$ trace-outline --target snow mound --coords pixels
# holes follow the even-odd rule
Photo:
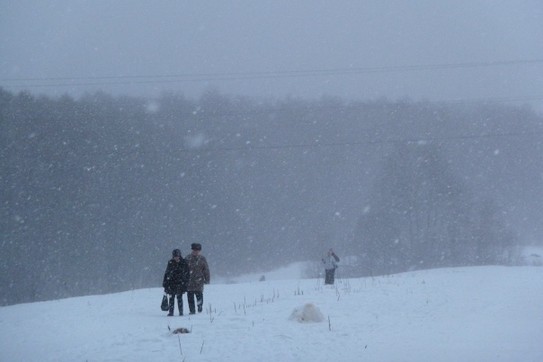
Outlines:
[[[301,323],[321,322],[325,319],[319,308],[312,303],[306,303],[305,305],[295,308],[288,319],[297,321]]]

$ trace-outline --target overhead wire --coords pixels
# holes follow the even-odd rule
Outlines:
[[[22,84],[11,84],[10,87],[52,87],[75,86],[115,85],[161,83],[241,80],[268,79],[308,77],[359,74],[424,71],[479,68],[503,66],[534,65],[543,65],[543,59],[519,59],[517,60],[478,62],[447,63],[412,65],[388,66],[358,67],[302,70],[268,71],[239,72],[196,73],[141,75],[84,76],[64,77],[5,78],[0,79],[0,82],[18,83],[33,82],[58,82],[56,83]]]
[[[24,88],[48,87],[83,86],[142,84],[209,81],[226,80],[244,80],[274,78],[290,78],[314,76],[328,76],[333,75],[423,71],[496,67],[501,66],[536,65],[543,65],[543,59],[519,59],[515,60],[478,62],[448,63],[413,65],[391,66],[357,67],[304,70],[241,72],[167,74],[145,75],[86,76],[72,77],[13,78],[1,78],[0,82],[65,82],[63,83],[22,84],[10,84],[9,87]],[[349,142],[325,143],[320,142],[301,144],[271,145],[248,145],[241,147],[208,148],[190,149],[181,150],[182,152],[199,151],[236,151],[268,149],[307,148],[323,147],[356,146],[366,144],[409,142],[429,142],[468,139],[543,135],[543,132],[531,132],[529,133],[507,133],[501,134],[467,135],[448,137],[412,138]],[[435,101],[439,103],[480,102],[525,102],[543,100],[543,95],[532,95],[520,97],[494,97],[474,99],[454,99]],[[267,113],[276,111],[264,111],[262,112],[229,112],[230,116],[245,116],[254,113]],[[90,81],[86,82],[73,83],[73,81]]]
[[[295,149],[312,148],[345,147],[355,147],[364,145],[379,144],[396,144],[400,143],[419,144],[426,144],[436,142],[445,142],[463,140],[478,139],[501,138],[512,137],[543,136],[543,131],[536,131],[534,132],[520,132],[500,133],[473,135],[442,136],[428,137],[422,137],[396,138],[375,140],[357,141],[333,142],[323,142],[317,141],[313,143],[297,143],[278,145],[259,145],[247,144],[243,146],[233,147],[208,147],[185,149],[181,149],[180,152],[223,152],[242,151],[265,150]],[[537,141],[543,143],[543,139]]]

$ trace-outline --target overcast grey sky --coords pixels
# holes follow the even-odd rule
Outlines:
[[[37,93],[74,94],[101,89],[109,93],[157,95],[164,90],[175,90],[190,96],[198,96],[204,89],[214,88],[224,93],[278,97],[289,95],[310,98],[328,95],[359,99],[382,97],[441,100],[493,98],[543,98],[543,1],[539,0],[362,0],[358,1],[280,0],[259,1],[243,0],[228,1],[58,0],[0,0],[0,87],[16,91],[26,88]],[[491,64],[511,60],[540,60],[533,63]],[[402,68],[408,66],[423,66],[417,70]],[[425,65],[445,65],[437,70]],[[465,63],[483,63],[472,67]]]

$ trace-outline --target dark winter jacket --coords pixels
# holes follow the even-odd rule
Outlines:
[[[181,294],[187,291],[187,286],[189,275],[188,266],[186,261],[182,257],[178,263],[175,259],[169,260],[167,266],[164,276],[163,281],[163,286],[167,294]]]
[[[210,273],[207,261],[205,257],[200,255],[189,254],[186,258],[188,264],[189,270],[189,279],[187,287],[187,290],[193,292],[202,292],[204,288],[204,284],[209,284],[210,280]]]

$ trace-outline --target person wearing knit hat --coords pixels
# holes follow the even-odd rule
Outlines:
[[[189,271],[187,262],[183,258],[180,250],[175,248],[172,252],[172,257],[168,262],[163,281],[164,292],[168,295],[169,301],[169,311],[168,316],[174,316],[174,311],[175,299],[177,296],[179,315],[183,316],[183,306],[182,295],[186,290],[189,277]]]
[[[196,301],[198,312],[202,312],[203,306],[203,298],[204,284],[210,284],[210,273],[208,264],[206,258],[200,254],[202,247],[200,243],[193,243],[191,246],[192,252],[185,258],[188,265],[189,273],[189,277],[187,287],[187,296],[190,314],[195,314],[196,311],[194,298],[196,297]]]

